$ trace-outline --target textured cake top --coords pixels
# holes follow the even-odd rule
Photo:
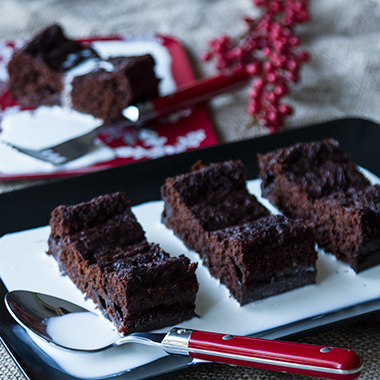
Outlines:
[[[330,194],[322,199],[323,203],[330,203],[332,208],[338,205],[347,209],[351,209],[359,211],[362,210],[370,210],[376,213],[380,213],[380,185],[374,185],[372,186],[368,186],[361,188],[351,188],[346,191],[338,191],[334,193]]]
[[[142,291],[141,286],[147,290],[159,283],[176,284],[187,279],[196,280],[190,276],[194,276],[197,266],[196,262],[191,264],[189,259],[183,255],[176,257],[172,257],[155,244],[141,243],[133,246],[124,247],[104,247],[98,250],[94,256],[92,261],[97,265],[93,268],[98,268],[103,277],[117,277],[119,282],[127,284],[126,291],[126,296],[132,295],[136,292]],[[165,294],[151,294],[150,297],[165,297]],[[136,305],[135,307],[141,309],[142,305]],[[195,285],[189,283],[188,286]],[[189,276],[185,279],[184,276]]]
[[[206,166],[196,165],[190,173],[179,175],[174,178],[168,178],[165,185],[166,187],[171,186],[177,191],[182,200],[198,219],[205,230],[212,231],[234,225],[257,219],[265,215],[269,215],[269,211],[257,201],[254,195],[248,193],[246,186],[246,170],[241,161],[226,161],[228,162],[217,163]]]
[[[169,254],[163,251],[158,245],[152,244],[142,243],[130,246],[126,249],[122,247],[111,247],[113,248],[104,247],[94,254],[94,260],[103,268],[104,272],[124,271],[127,272],[131,270],[131,268],[149,264],[154,266],[165,259],[169,258]]]
[[[130,295],[135,291],[140,291],[141,282],[143,281],[143,286],[148,287],[163,281],[175,283],[174,278],[178,283],[178,276],[183,276],[189,269],[194,274],[197,267],[196,263],[190,264],[190,260],[183,255],[176,257],[172,257],[156,244],[151,244],[143,242],[135,245],[123,246],[99,246],[92,256],[89,259],[89,264],[96,264],[95,268],[99,268],[100,272],[105,275],[117,276],[120,282],[128,283],[128,291]]]
[[[168,178],[166,182],[173,185],[185,203],[190,207],[200,197],[204,197],[208,195],[228,191],[237,191],[246,189],[246,169],[241,161],[227,161],[225,162],[212,164],[208,166],[204,166],[199,163],[193,167],[191,172],[179,175],[174,178]]]
[[[344,191],[350,188],[361,188],[369,185],[369,181],[357,170],[357,166],[350,161],[350,157],[344,150],[341,144],[337,141],[333,139],[327,139],[325,140],[309,143],[302,142],[286,148],[279,149],[264,155],[258,155],[261,171],[260,176],[267,186],[270,183],[273,177],[284,176],[290,181],[308,192],[311,197],[318,198],[340,190]]]
[[[311,223],[307,221],[287,218],[282,215],[273,215],[261,218],[253,222],[245,223],[240,225],[229,227],[225,229],[212,232],[213,236],[218,236],[218,240],[226,238],[230,240],[234,240],[243,246],[254,245],[255,248],[259,248],[260,245],[265,246],[269,245],[273,246],[273,242],[279,245],[283,245],[284,239],[288,240],[292,238],[297,239],[299,232],[308,229],[310,233],[312,232],[311,227]]]
[[[115,233],[120,233],[120,228],[131,231],[139,238],[144,236],[144,232],[131,211],[130,206],[130,202],[126,194],[121,192],[113,193],[97,197],[88,202],[84,202],[71,206],[62,205],[55,208],[52,213],[50,223],[53,237],[57,236],[72,235],[87,230],[87,236],[86,240],[90,242],[96,239],[99,235],[96,231],[100,230],[100,235],[109,237],[110,238],[116,234],[111,231],[118,231]]]
[[[133,276],[140,276],[143,272],[145,277],[154,275],[158,268],[167,265],[187,268],[191,263],[186,257],[173,258],[156,244],[150,244],[146,241],[144,232],[130,208],[130,202],[126,194],[121,192],[96,197],[89,201],[70,206],[61,205],[53,210],[50,224],[52,232],[50,236],[54,239],[62,239],[70,244],[90,264],[96,264],[102,273],[115,273],[127,279]]]

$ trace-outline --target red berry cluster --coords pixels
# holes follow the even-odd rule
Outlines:
[[[253,116],[255,122],[268,128],[270,132],[275,132],[282,126],[284,117],[292,113],[292,108],[288,105],[281,102],[282,98],[288,94],[289,83],[298,81],[300,68],[303,62],[307,61],[309,57],[308,53],[299,49],[300,39],[294,32],[294,27],[298,24],[306,22],[309,18],[308,7],[309,0],[252,0],[255,5],[262,8],[262,15],[258,18],[245,17],[244,19],[247,29],[246,33],[241,37],[235,40],[225,35],[210,41],[210,50],[202,54],[202,58],[207,61],[211,59],[215,60],[217,70],[223,72],[243,70],[254,77],[249,94],[248,112]]]

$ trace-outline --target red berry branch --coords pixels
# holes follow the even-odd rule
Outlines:
[[[276,132],[283,124],[284,117],[294,112],[288,104],[282,102],[284,96],[288,94],[290,84],[299,81],[299,72],[302,64],[307,61],[309,57],[308,53],[299,48],[301,41],[294,31],[294,27],[298,24],[306,22],[309,18],[308,7],[309,0],[252,0],[254,4],[262,9],[262,15],[257,18],[245,17],[244,20],[247,30],[241,38],[233,39],[224,35],[209,42],[210,49],[201,55],[205,61],[214,60],[218,71],[229,73],[240,70],[244,70],[253,77],[251,87],[249,92],[248,113],[252,115],[255,123],[267,127],[270,132]]]

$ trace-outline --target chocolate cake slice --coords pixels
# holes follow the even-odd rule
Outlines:
[[[107,122],[111,122],[120,119],[123,111],[130,104],[145,100],[158,95],[158,85],[159,81],[156,77],[154,71],[155,62],[151,55],[147,54],[142,56],[132,57],[122,57],[110,58],[111,69],[101,67],[87,74],[74,77],[71,83],[71,107],[77,111],[90,114]]]
[[[259,154],[258,159],[262,183],[261,187],[263,196],[267,198],[281,211],[289,217],[306,219],[312,222],[318,244],[328,252],[335,254],[338,259],[348,263],[355,271],[359,272],[380,263],[380,189],[378,185],[372,186],[354,163],[350,161],[350,157],[339,142],[333,139],[327,139],[309,143],[300,143],[265,154]]]
[[[198,285],[195,273],[197,264],[191,264],[189,259],[182,255],[178,257],[171,257],[156,244],[148,243],[143,230],[131,210],[129,200],[124,193],[115,193],[94,198],[90,201],[71,206],[59,206],[53,210],[50,222],[51,230],[48,253],[55,257],[62,272],[68,275],[78,288],[96,303],[107,318],[114,322],[120,332],[124,334],[136,331],[146,331],[176,324],[195,316],[195,301]]]
[[[246,170],[241,161],[229,161],[206,166],[196,165],[191,172],[167,179],[162,189],[162,196],[165,205],[162,217],[163,223],[181,239],[187,247],[199,253],[203,262],[209,269],[211,275],[225,284],[231,293],[241,305],[290,290],[301,286],[316,283],[316,262],[315,239],[309,224],[301,221],[292,221],[282,216],[274,216],[246,189]]]
[[[36,108],[42,105],[59,105],[72,108],[80,112],[91,114],[105,122],[111,122],[122,118],[122,110],[131,104],[158,95],[158,88],[159,80],[156,76],[154,70],[155,62],[150,54],[136,57],[114,57],[107,60],[101,59],[97,52],[89,46],[67,38],[59,25],[53,25],[37,35],[14,53],[8,64],[9,82],[10,91],[13,96],[23,107]]]

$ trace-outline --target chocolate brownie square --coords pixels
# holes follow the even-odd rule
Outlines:
[[[241,161],[229,161],[206,166],[196,165],[191,172],[167,179],[162,189],[162,196],[165,205],[162,217],[163,223],[181,239],[187,247],[199,253],[205,265],[209,268],[210,274],[226,285],[232,295],[241,305],[287,291],[301,286],[316,283],[316,262],[315,239],[309,224],[301,221],[292,221],[282,216],[274,216],[246,189],[246,170]]]
[[[283,213],[289,217],[309,220],[313,225],[318,244],[327,252],[335,254],[338,259],[348,263],[355,271],[359,272],[380,263],[380,189],[378,185],[372,186],[368,180],[358,169],[340,143],[333,138],[309,143],[300,143],[265,154],[259,154],[258,159],[260,171],[262,194]]]
[[[120,333],[126,334],[135,331],[146,331],[176,324],[195,316],[195,301],[198,285],[195,272],[198,264],[191,264],[189,259],[184,256],[172,257],[156,244],[148,243],[143,230],[131,210],[129,200],[124,193],[115,193],[101,196],[73,206],[59,206],[53,210],[50,222],[51,230],[48,253],[55,257],[62,272],[66,274],[86,296],[94,301],[108,319],[114,322]]]

